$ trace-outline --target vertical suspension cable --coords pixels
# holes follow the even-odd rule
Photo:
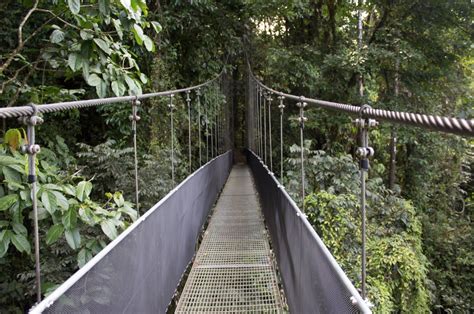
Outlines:
[[[362,299],[366,300],[366,185],[366,171],[361,167],[360,171],[361,189],[361,224],[362,247],[361,262],[361,293]],[[361,7],[363,4],[363,0],[357,0],[358,12],[357,10],[358,18],[358,54],[359,60],[361,59],[362,43],[363,38],[362,13]],[[364,90],[362,74],[360,71],[358,79],[359,96],[362,98],[364,95]],[[361,144],[364,148],[366,143],[367,137],[366,130],[363,126],[361,133]]]
[[[198,88],[196,94],[197,98],[198,116],[198,136],[199,154],[199,165],[202,166],[202,151],[201,138],[202,140],[201,133],[201,106],[200,102],[201,90],[202,89]]]
[[[268,114],[269,132],[269,149],[270,171],[273,172],[273,168],[272,151],[272,133],[271,114],[271,104],[273,99],[272,98],[272,94],[270,93],[268,97]]]
[[[136,208],[138,217],[140,217],[139,204],[139,191],[138,174],[138,170],[137,135],[137,123],[140,119],[137,113],[138,111],[138,107],[140,104],[140,102],[137,98],[132,101],[132,115],[130,116],[132,132],[133,139],[134,161],[134,165],[135,187],[135,196]]]
[[[173,113],[174,109],[173,100],[174,94],[171,94],[170,97],[169,110],[170,108],[170,127],[171,147],[171,171],[172,183],[173,187],[175,186],[174,159],[174,124]]]
[[[279,107],[280,111],[280,180],[283,185],[284,173],[284,159],[283,146],[284,148],[283,141],[283,117],[285,105],[283,103],[285,97],[283,96],[279,96],[278,98],[280,101]]]
[[[262,103],[262,89],[258,87],[258,97],[259,117],[259,139],[260,137],[259,146],[259,156],[262,161],[263,159],[263,119],[262,114],[263,110]]]
[[[28,154],[28,183],[30,183],[34,225],[34,239],[35,261],[35,279],[37,303],[41,302],[41,278],[40,255],[38,212],[37,187],[36,164],[36,154],[40,152],[40,146],[35,143],[35,126],[42,123],[43,119],[37,115],[38,111],[37,106],[33,104],[29,104],[33,109],[32,115],[28,117],[23,117],[19,119],[23,124],[27,125],[27,137],[28,143],[20,148],[23,154]]]
[[[191,135],[191,103],[190,105],[191,100],[190,96],[190,92],[188,89],[186,92],[186,98],[188,113],[188,149],[189,169],[189,174],[193,173],[192,172],[192,155],[191,148],[192,144]]]
[[[264,162],[266,166],[267,164],[267,129],[266,110],[266,90],[263,95],[263,113],[264,123],[263,127],[264,133]]]
[[[208,123],[208,109],[209,111],[208,104],[209,102],[207,96],[206,98],[206,105],[204,109],[205,115],[205,129],[206,147],[206,162],[210,161],[209,160],[209,142]]]
[[[306,121],[306,117],[304,115],[304,109],[307,105],[307,103],[302,101],[301,101],[297,103],[297,105],[300,109],[299,124],[300,122],[300,147],[301,151],[300,151],[301,173],[301,201],[302,211],[304,212],[305,185],[305,181],[304,160],[304,133],[303,135],[304,127],[304,122]]]

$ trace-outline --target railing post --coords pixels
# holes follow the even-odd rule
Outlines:
[[[263,149],[264,157],[264,162],[266,166],[267,164],[267,156],[268,158],[267,151],[267,129],[266,110],[266,99],[267,95],[265,90],[263,93],[263,116],[264,122],[263,129],[264,135],[263,133],[264,139],[264,151]]]
[[[257,84],[256,86],[256,90],[257,110],[257,118],[258,116],[257,123],[258,145],[257,152],[257,153],[260,158],[262,157],[262,140],[261,131],[262,133],[261,126],[261,110],[260,99],[261,95],[260,88]]]
[[[174,106],[173,102],[174,94],[170,94],[170,101],[169,105],[170,113],[170,127],[171,147],[171,164],[172,184],[174,188],[175,182],[174,163],[174,125],[173,116]]]
[[[273,168],[272,149],[272,137],[271,110],[271,104],[273,99],[272,97],[272,93],[269,93],[268,96],[268,115],[269,133],[269,149],[270,171],[273,172]]]
[[[23,117],[18,120],[27,126],[27,136],[28,144],[21,147],[21,152],[28,155],[28,181],[31,186],[31,195],[33,212],[34,226],[34,235],[35,257],[35,269],[37,302],[41,302],[41,281],[40,258],[39,233],[37,199],[37,187],[36,164],[36,154],[40,152],[40,146],[35,143],[35,126],[42,123],[43,119],[37,115],[38,111],[36,105],[32,104],[28,104],[33,108],[33,113],[28,117]]]
[[[356,154],[360,161],[360,172],[361,192],[360,196],[361,214],[361,234],[362,238],[361,271],[361,296],[365,301],[367,297],[366,292],[366,175],[369,169],[369,157],[374,156],[374,151],[372,147],[369,147],[368,136],[368,132],[369,128],[374,127],[378,124],[376,120],[364,118],[364,111],[372,107],[366,105],[361,106],[359,113],[360,117],[355,121],[360,133],[360,146],[357,150]]]
[[[190,90],[187,90],[186,93],[186,98],[188,113],[188,150],[189,168],[189,172],[191,175],[192,169],[192,155],[191,148],[192,144],[191,137],[191,106],[190,102],[191,102],[190,94]]]
[[[138,111],[138,107],[140,104],[140,102],[137,97],[132,101],[132,115],[129,117],[131,121],[131,125],[133,138],[134,162],[135,187],[135,197],[137,213],[138,217],[140,216],[139,207],[139,194],[138,171],[138,167],[137,144],[137,123],[140,119],[140,118],[137,113]]]
[[[280,179],[281,183],[283,184],[284,174],[284,164],[283,166],[284,161],[284,157],[283,148],[284,148],[283,141],[283,117],[285,105],[283,103],[285,97],[284,96],[280,96],[277,98],[281,101],[278,107],[280,110]]]
[[[300,96],[300,102],[297,103],[297,105],[300,109],[299,110],[299,117],[298,119],[300,127],[300,145],[301,150],[300,154],[301,168],[301,195],[302,209],[304,212],[305,185],[305,181],[304,160],[304,133],[303,135],[304,128],[304,124],[307,119],[304,115],[304,109],[307,105],[307,103],[303,101],[304,97]]]
[[[202,166],[202,156],[201,137],[201,109],[200,100],[201,92],[200,88],[198,88],[196,94],[197,98],[198,116],[198,136],[199,142],[198,140],[199,148],[199,165]]]

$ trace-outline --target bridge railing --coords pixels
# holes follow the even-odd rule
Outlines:
[[[224,69],[219,75],[208,81],[198,85],[180,89],[149,93],[133,96],[115,97],[54,103],[38,105],[30,103],[26,106],[8,107],[0,108],[0,118],[6,119],[11,118],[16,118],[27,127],[27,144],[21,147],[21,151],[28,155],[28,182],[31,186],[31,193],[33,213],[36,288],[37,302],[41,301],[40,241],[39,237],[36,166],[36,156],[40,151],[40,147],[37,142],[36,126],[43,123],[45,114],[62,111],[92,107],[130,103],[131,107],[130,111],[131,131],[133,140],[134,164],[135,204],[138,215],[140,214],[139,207],[138,165],[137,146],[137,126],[140,119],[138,114],[140,109],[141,101],[152,98],[161,97],[168,97],[169,101],[168,106],[170,121],[170,172],[173,184],[175,187],[175,130],[173,113],[178,109],[173,102],[175,96],[182,93],[185,97],[188,122],[188,153],[189,173],[191,173],[193,160],[192,151],[192,124],[197,124],[198,128],[199,165],[202,166],[204,162],[229,149],[230,141],[224,141],[224,135],[229,132],[229,123],[228,110],[225,110],[225,100],[221,99],[211,88],[220,89],[225,73]],[[210,111],[210,103],[201,105],[201,96],[207,96],[213,103],[214,111]],[[197,112],[193,117],[191,109],[195,105]],[[191,92],[196,94],[192,104]],[[211,93],[203,95],[203,91]]]
[[[273,89],[264,84],[254,75],[249,61],[248,63],[247,109],[248,147],[254,151],[264,164],[268,166],[268,170],[273,176],[273,148],[272,129],[272,110],[280,116],[279,130],[280,170],[280,179],[283,178],[284,171],[283,167],[284,155],[283,124],[285,104],[292,104],[298,107],[299,113],[297,120],[299,125],[300,155],[300,200],[302,209],[304,213],[305,183],[304,129],[306,119],[305,112],[309,104],[338,113],[343,113],[357,118],[354,121],[359,131],[360,141],[356,154],[360,161],[360,178],[361,232],[362,236],[361,259],[361,290],[362,298],[366,299],[366,204],[366,183],[369,166],[369,158],[374,155],[374,149],[369,146],[369,129],[377,126],[379,121],[418,127],[429,130],[436,131],[470,137],[474,136],[474,119],[466,119],[406,112],[393,111],[373,108],[368,105],[359,106],[316,99],[284,93]]]

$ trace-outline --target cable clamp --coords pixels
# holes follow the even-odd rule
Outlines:
[[[33,112],[32,112],[31,116],[24,117],[20,117],[19,120],[22,123],[28,126],[28,130],[29,129],[44,122],[43,118],[41,118],[38,114],[38,109],[36,105],[32,103],[29,103],[28,106],[32,107]],[[28,144],[21,146],[20,151],[24,154],[34,155],[39,153],[41,149],[39,145],[33,143],[34,139],[35,138],[31,138],[31,134],[29,130],[28,131]]]

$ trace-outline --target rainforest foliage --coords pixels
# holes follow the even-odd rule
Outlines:
[[[3,107],[136,94],[194,85],[214,77],[225,67],[227,71],[220,91],[217,84],[203,90],[201,102],[209,115],[216,111],[215,102],[226,100],[233,127],[229,141],[237,148],[245,147],[245,89],[247,85],[247,57],[255,74],[273,88],[298,95],[388,109],[473,118],[473,78],[472,5],[469,1],[417,0],[413,1],[389,0],[344,1],[328,0],[235,0],[223,1],[201,0],[3,0],[0,4],[0,100]],[[376,149],[368,176],[368,295],[376,313],[469,312],[474,311],[473,189],[474,143],[472,139],[383,123],[369,132],[370,144]],[[38,159],[41,259],[44,295],[61,283],[135,220],[132,136],[129,118],[131,106],[127,103],[44,115],[45,122],[37,128],[37,140],[42,149]],[[355,285],[360,283],[360,222],[358,165],[354,152],[357,145],[357,130],[347,116],[308,106],[305,139],[307,197],[304,201],[308,218]],[[26,141],[24,126],[12,118],[3,121],[3,143],[0,154],[0,306],[6,312],[25,312],[34,302],[34,265],[30,187],[27,181],[26,158],[18,149]],[[157,98],[144,101],[139,109],[138,138],[140,209],[142,213],[168,192],[171,186],[168,98]],[[286,102],[284,125],[284,174],[277,173],[297,202],[302,202],[299,195],[299,134],[295,118],[299,109],[291,102]],[[177,179],[182,179],[190,172],[187,162],[187,115],[185,98],[179,96],[174,99],[177,109],[174,114]],[[363,28],[362,47],[357,44],[357,10],[362,10]],[[199,166],[197,137],[192,140],[193,169]],[[279,170],[279,147],[274,147],[274,168]],[[358,80],[363,82],[363,97],[359,94]],[[197,134],[198,123],[192,123],[192,134]],[[273,125],[280,123],[275,109]],[[191,115],[198,117],[194,106]]]

